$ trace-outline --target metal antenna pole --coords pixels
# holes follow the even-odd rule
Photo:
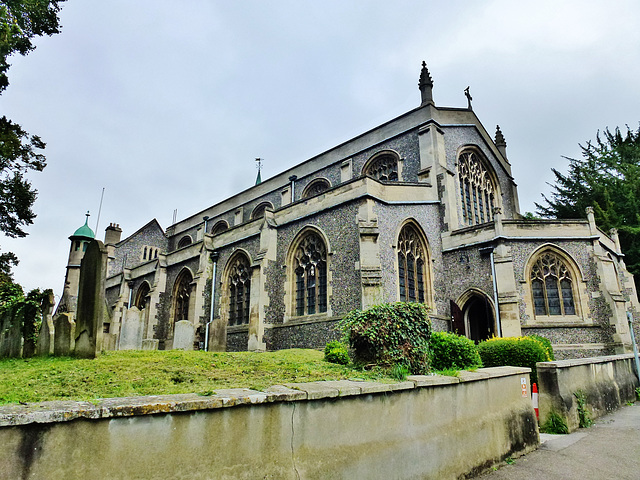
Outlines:
[[[103,201],[105,189],[105,187],[103,187],[101,195],[101,197],[97,219],[96,224],[95,231],[96,235],[98,231],[98,228]]]

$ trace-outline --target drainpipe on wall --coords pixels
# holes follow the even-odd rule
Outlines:
[[[295,199],[295,181],[297,180],[297,176],[295,175],[293,175],[289,177],[289,181],[291,182],[291,203],[294,203]]]
[[[627,315],[632,343],[633,347],[635,362],[636,369],[636,373],[640,383],[640,361],[633,328],[633,320],[631,312],[627,312]]]
[[[203,238],[204,240],[204,236],[207,232],[207,224],[209,217],[207,216],[203,216],[204,225],[203,228]]]
[[[129,295],[127,309],[131,308],[133,288],[135,284],[133,281],[129,281],[131,282],[128,282],[129,291]]]
[[[480,248],[480,254],[489,253],[490,257],[491,269],[493,282],[494,300],[495,309],[496,317],[496,324],[497,336],[500,337],[502,336],[501,326],[500,311],[499,313],[498,294],[497,281],[496,274],[494,258],[494,246],[490,247]]]
[[[215,251],[211,253],[210,257],[213,263],[212,274],[211,297],[211,302],[210,317],[209,321],[206,325],[205,335],[204,350],[208,351],[210,325],[213,321],[214,316],[215,296],[216,275],[217,267],[217,263],[219,256],[218,252]]]

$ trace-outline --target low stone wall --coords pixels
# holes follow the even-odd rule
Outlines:
[[[96,402],[54,402],[0,407],[0,479],[127,479],[174,478],[207,479],[454,479],[478,472],[494,463],[536,449],[540,441],[529,394],[529,368],[501,367],[461,373],[460,377],[414,376],[395,384],[354,381],[321,382],[275,386],[261,392],[244,389],[220,390],[211,396],[187,395],[109,399]]]
[[[582,392],[586,400],[585,405],[593,419],[617,409],[628,401],[635,401],[635,389],[638,385],[638,379],[633,364],[633,354],[624,354],[589,358],[536,363],[539,382],[539,404],[540,424],[542,425],[548,420],[550,413],[554,412],[563,417],[570,432],[579,428],[578,406],[576,394]]]

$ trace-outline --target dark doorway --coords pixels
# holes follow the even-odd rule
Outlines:
[[[467,328],[467,336],[477,343],[492,337],[495,333],[494,328],[494,320],[491,306],[486,298],[480,295],[473,295],[466,303],[463,309],[465,321]]]

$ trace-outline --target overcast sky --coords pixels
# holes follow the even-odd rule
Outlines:
[[[566,170],[565,156],[580,156],[578,144],[593,138],[600,128],[628,125],[636,129],[640,120],[640,4],[637,0],[439,1],[330,1],[114,0],[92,1],[68,0],[61,11],[62,34],[37,40],[37,49],[26,57],[12,57],[9,89],[0,97],[0,112],[46,140],[47,169],[29,175],[40,194],[34,208],[38,216],[25,239],[0,239],[0,249],[17,253],[21,261],[14,278],[27,289],[39,287],[62,291],[71,234],[84,223],[84,212],[91,210],[90,227],[95,229],[102,188],[106,192],[96,236],[101,239],[109,222],[120,223],[125,238],[154,217],[165,228],[171,224],[175,208],[180,220],[251,186],[256,179],[255,157],[264,157],[263,180],[420,105],[418,82],[421,60],[426,61],[434,81],[434,100],[438,106],[466,107],[463,89],[470,85],[474,110],[492,136],[499,123],[507,141],[507,152],[519,190],[521,211],[532,211],[553,178],[550,167]]]

